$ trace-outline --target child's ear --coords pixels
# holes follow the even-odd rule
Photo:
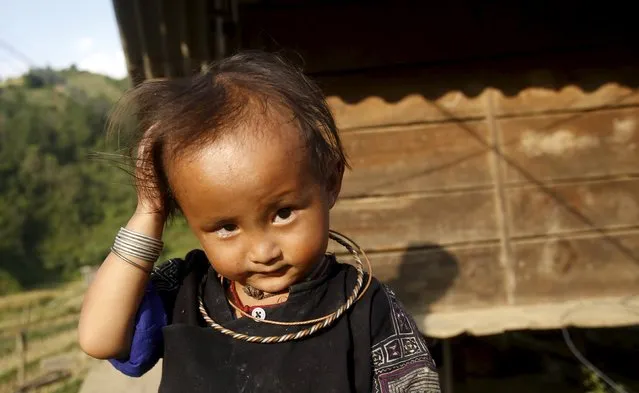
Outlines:
[[[343,178],[344,170],[344,164],[338,164],[338,166],[329,180],[327,185],[328,187],[329,209],[333,207],[338,199],[341,188]]]

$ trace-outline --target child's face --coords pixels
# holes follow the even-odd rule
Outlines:
[[[269,122],[253,130],[242,129],[234,130],[186,158],[179,159],[169,167],[169,177],[182,211],[216,271],[228,279],[268,292],[278,292],[301,280],[323,256],[328,245],[329,210],[333,205],[339,191],[340,181],[331,190],[316,179],[309,167],[306,149],[294,124],[290,122]]]

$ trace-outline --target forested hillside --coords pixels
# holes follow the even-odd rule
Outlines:
[[[31,287],[45,285],[74,277],[82,265],[96,265],[104,258],[119,226],[125,223],[134,206],[135,194],[127,175],[107,159],[94,157],[96,152],[113,152],[114,143],[106,141],[105,124],[108,112],[128,85],[128,81],[114,79],[69,68],[61,71],[47,69],[33,70],[19,79],[0,82],[0,294]],[[182,224],[173,228],[167,252],[183,253],[192,243]]]

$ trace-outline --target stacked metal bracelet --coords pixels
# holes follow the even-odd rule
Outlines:
[[[149,274],[151,270],[132,260],[129,258],[137,258],[145,262],[151,263],[155,263],[161,254],[163,247],[162,241],[140,233],[135,232],[122,227],[117,234],[113,245],[111,251],[125,262]]]

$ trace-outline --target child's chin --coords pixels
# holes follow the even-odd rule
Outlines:
[[[254,288],[270,293],[277,293],[286,291],[296,282],[290,277],[282,276],[280,277],[263,277],[258,280],[253,284],[251,284]]]

